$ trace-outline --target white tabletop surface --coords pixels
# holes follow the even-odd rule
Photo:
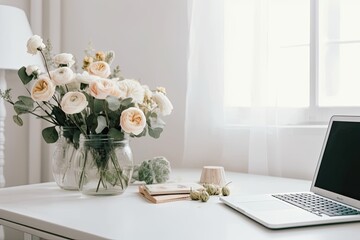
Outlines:
[[[212,196],[209,201],[205,203],[189,200],[157,204],[149,203],[138,194],[137,185],[131,185],[124,194],[113,196],[85,196],[76,191],[67,191],[59,189],[55,183],[43,183],[41,184],[29,185],[0,189],[0,223],[23,230],[30,229],[28,232],[55,239],[69,238],[74,239],[170,239],[266,239],[327,239],[360,239],[360,223],[350,223],[300,228],[281,230],[270,230],[260,225],[221,203],[217,196]],[[295,191],[307,191],[310,187],[310,181],[270,177],[231,172],[226,172],[226,181],[232,181],[230,185],[231,194],[263,193]],[[184,169],[172,171],[171,177],[172,181],[198,182],[201,174],[201,169]]]

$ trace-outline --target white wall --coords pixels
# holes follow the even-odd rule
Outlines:
[[[83,51],[91,40],[94,47],[100,50],[113,50],[117,53],[113,66],[120,65],[125,77],[138,79],[151,87],[164,86],[174,106],[173,114],[164,119],[167,125],[160,139],[153,139],[149,137],[131,140],[131,144],[136,162],[160,155],[167,157],[171,162],[173,166],[180,166],[182,158],[185,98],[188,26],[187,19],[187,1],[169,0],[110,0],[104,1],[94,0],[58,1],[59,9],[55,8],[57,3],[43,0],[43,15],[41,31],[45,40],[50,36],[61,36],[60,39],[50,39],[61,52],[71,52],[81,61],[83,57]],[[29,153],[29,128],[27,124],[20,128],[12,122],[13,108],[7,104],[5,159],[6,159],[5,167],[6,187],[28,183],[28,165],[27,161]],[[8,71],[7,76],[8,87],[14,90],[14,97],[21,93],[25,93],[22,85],[15,72]],[[0,0],[0,4],[16,6],[23,9],[31,20],[31,1],[23,0]],[[42,166],[42,181],[51,180],[49,172],[49,154],[46,153],[49,146],[43,143]],[[62,22],[59,27],[53,17],[59,17]]]
[[[131,143],[136,163],[157,155],[163,155],[171,161],[172,166],[182,166],[183,154],[185,98],[186,92],[188,32],[187,11],[187,0],[109,0],[105,1],[95,0],[75,0],[50,1],[44,0],[42,14],[42,26],[40,30],[43,34],[44,40],[51,36],[57,39],[50,39],[59,51],[73,53],[80,62],[83,56],[83,52],[90,40],[97,50],[113,50],[117,53],[113,66],[119,64],[125,77],[138,79],[151,87],[165,86],[174,106],[173,114],[165,119],[167,125],[160,139],[153,139],[149,137],[137,139],[132,139]],[[278,152],[281,159],[287,159],[284,164],[276,169],[270,169],[271,175],[278,175],[279,169],[285,169],[283,176],[304,178],[311,179],[314,167],[317,161],[325,130],[320,128],[306,129],[282,129],[279,133],[282,149]],[[19,127],[12,122],[12,108],[7,104],[8,114],[6,121],[5,175],[7,182],[7,186],[26,184],[28,180],[28,164],[27,160],[29,155],[29,126]],[[248,168],[248,157],[246,137],[247,132],[242,129],[244,138],[230,138],[235,133],[227,128],[225,134],[229,136],[229,142],[219,162],[211,163],[224,165],[226,169],[246,172]],[[50,157],[46,150],[51,153],[51,148],[43,142],[41,181],[52,180],[49,173]],[[23,8],[30,18],[33,0],[0,0],[0,4],[6,4]],[[22,85],[14,72],[7,72],[8,86],[14,90],[14,96],[23,91]],[[189,161],[191,165],[200,167],[206,164],[193,159]],[[232,154],[234,148],[243,148],[242,155]]]
[[[83,52],[90,40],[96,50],[113,50],[117,53],[113,66],[120,65],[125,77],[138,79],[152,88],[159,86],[164,86],[174,106],[173,114],[164,119],[167,125],[160,139],[155,140],[149,137],[138,139],[132,139],[131,145],[134,152],[135,161],[139,162],[157,155],[163,155],[169,159],[173,165],[179,165],[182,158],[185,99],[188,27],[187,20],[187,1],[171,0],[112,0],[108,1],[88,0],[79,0],[75,1],[65,0],[62,4],[62,25],[61,29],[62,43],[61,49],[65,52],[73,52],[80,61],[83,56]]]
[[[27,183],[27,176],[28,162],[26,161],[28,153],[28,125],[26,121],[24,127],[19,127],[12,121],[12,117],[14,112],[12,108],[9,104],[6,104],[7,117],[5,121],[5,160],[4,173],[6,182],[6,186],[9,186],[25,184]],[[20,80],[18,79],[16,71],[6,71],[7,87],[12,89],[13,96],[26,93]],[[28,16],[30,10],[30,6],[29,1],[21,0],[0,0],[0,5],[9,5],[17,7],[23,9]],[[6,37],[1,35],[0,32],[1,37]]]

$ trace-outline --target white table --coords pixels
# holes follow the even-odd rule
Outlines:
[[[182,201],[158,204],[149,203],[138,194],[136,185],[130,186],[124,194],[115,196],[83,196],[79,192],[65,191],[58,188],[55,183],[45,183],[0,189],[0,223],[32,235],[47,239],[131,239],[204,239],[208,240],[239,239],[332,239],[360,239],[360,223],[351,223],[301,228],[281,230],[270,230],[251,220],[221,203],[216,196],[212,196],[208,202],[204,203],[197,201]],[[231,194],[261,193],[291,191],[307,191],[311,185],[309,181],[261,176],[230,172],[226,172],[226,181],[232,181],[230,186]],[[184,170],[173,171],[171,180],[180,181],[199,181],[202,169]]]

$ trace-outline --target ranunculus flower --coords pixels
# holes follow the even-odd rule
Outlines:
[[[78,113],[85,109],[87,107],[88,103],[88,102],[85,95],[83,93],[79,92],[67,92],[63,97],[60,104],[63,111],[68,114],[73,114]]]
[[[105,53],[102,51],[98,51],[97,53],[96,51],[95,58],[97,61],[105,61],[105,57],[106,57]]]
[[[47,101],[51,99],[54,94],[55,90],[55,86],[51,81],[46,75],[41,75],[36,81],[33,86],[31,90],[31,96],[34,101]]]
[[[122,112],[120,118],[120,125],[124,132],[131,134],[130,133],[137,135],[141,133],[144,129],[146,125],[146,118],[143,112],[139,109],[135,107],[130,107]]]
[[[34,55],[38,52],[37,51],[44,49],[46,47],[44,43],[43,44],[43,40],[40,36],[36,35],[33,35],[27,42],[27,52]]]
[[[56,55],[54,58],[54,62],[56,65],[57,66],[65,66],[70,67],[76,62],[73,59],[73,55],[68,53],[63,53]]]
[[[99,80],[95,80],[90,82],[89,87],[89,91],[92,96],[98,99],[104,99],[112,93],[116,87],[114,82],[112,80],[106,79],[101,79]]]
[[[120,97],[124,99],[125,98],[131,97],[132,98],[134,103],[142,103],[144,99],[145,90],[138,81],[131,79],[126,79],[122,80],[117,82],[117,83],[121,93],[121,95]]]
[[[62,68],[58,68],[55,70],[50,72],[51,78],[53,82],[57,85],[62,85],[70,83],[73,79],[74,78],[74,74],[72,70],[68,67],[60,67]]]
[[[34,65],[30,65],[26,67],[26,71],[25,69],[27,75],[29,76],[33,75],[31,74],[38,75],[40,73],[39,68],[38,66]]]
[[[156,92],[152,94],[154,95],[152,97],[155,103],[158,105],[160,114],[164,116],[171,114],[172,110],[173,110],[173,106],[169,99],[167,97],[163,92],[157,91]]]
[[[113,86],[112,91],[108,94],[112,96],[113,96],[117,98],[121,98],[122,94],[122,93],[117,85],[114,83]],[[115,80],[110,80],[113,81]]]
[[[103,61],[95,61],[97,62],[92,62],[87,68],[88,72],[93,75],[100,76],[98,77],[106,78],[111,74],[111,70],[109,64]]]

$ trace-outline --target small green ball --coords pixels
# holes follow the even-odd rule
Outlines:
[[[200,198],[200,192],[196,190],[191,190],[190,193],[190,198],[193,200],[199,200]]]
[[[207,191],[209,195],[215,195],[216,191],[217,191],[217,187],[213,184],[208,184],[206,188],[206,192]]]
[[[207,202],[208,201],[210,196],[209,195],[207,191],[202,191],[200,194],[200,200],[203,202]]]
[[[223,196],[227,196],[230,195],[230,191],[229,187],[225,186],[222,188],[222,194]]]
[[[222,188],[218,186],[216,189],[216,193],[215,191],[214,195],[220,195],[221,191],[222,193]]]

